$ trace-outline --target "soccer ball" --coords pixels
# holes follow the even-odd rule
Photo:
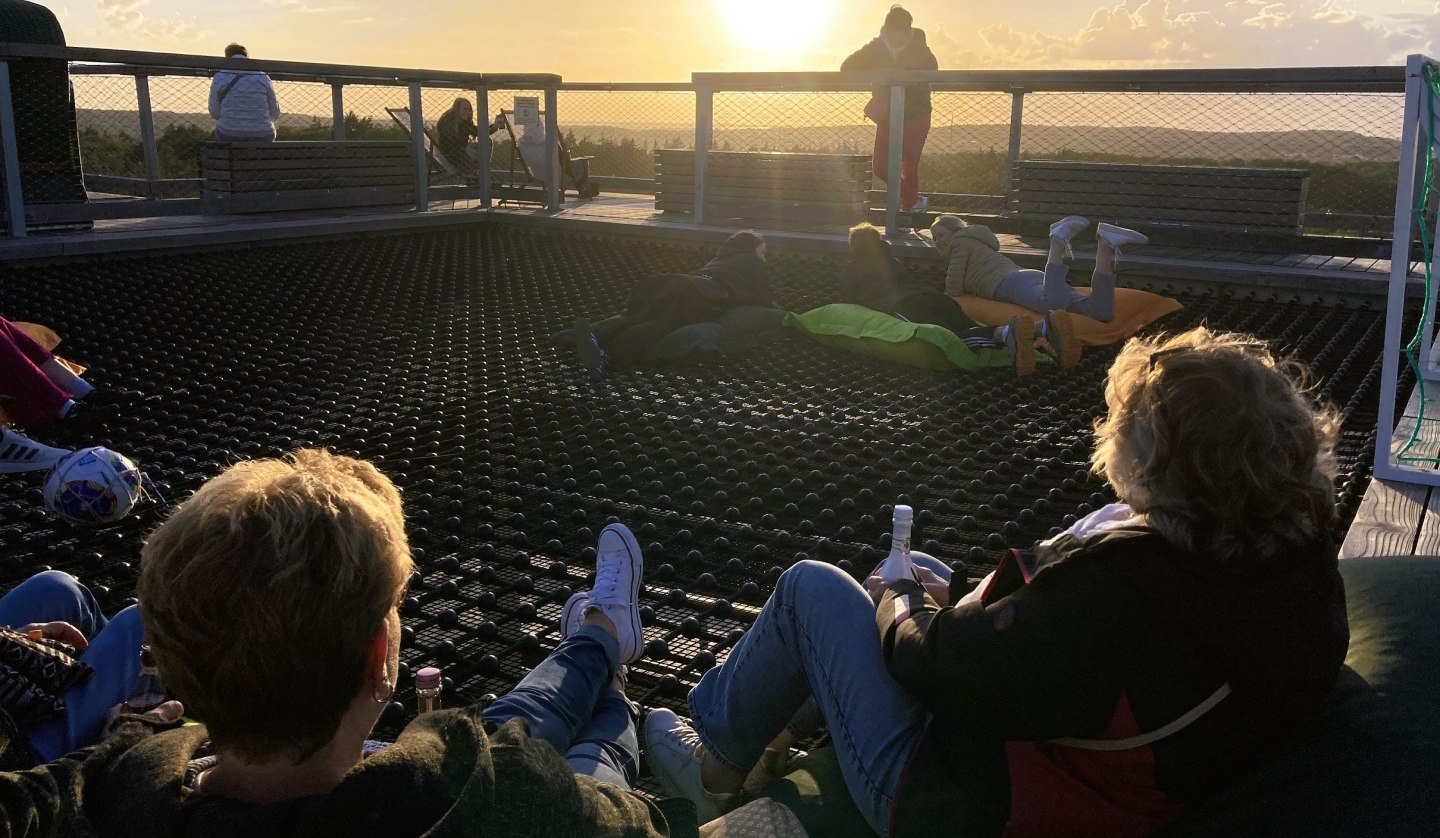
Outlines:
[[[133,509],[141,492],[142,474],[133,462],[124,456],[103,447],[90,447],[64,455],[48,472],[42,489],[47,508],[61,517],[78,524],[97,525],[118,521]]]

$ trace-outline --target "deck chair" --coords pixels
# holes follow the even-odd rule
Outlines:
[[[506,182],[500,183],[499,167],[491,166],[496,187],[511,187],[495,189],[501,200],[525,200],[524,194],[538,186],[542,193],[544,188],[544,153],[545,141],[544,112],[539,126],[524,126],[518,135],[513,120],[513,110],[500,110],[490,128],[491,134],[504,130],[511,142]],[[599,194],[599,187],[590,181],[589,164],[593,157],[572,157],[562,137],[557,140],[562,190],[573,189],[579,198],[593,198]],[[506,197],[506,193],[513,192],[518,185],[521,197]]]
[[[422,132],[423,146],[427,155],[430,174],[456,178],[465,181],[473,180],[477,171],[472,167],[466,167],[448,159],[439,147],[430,128],[426,127]],[[408,107],[404,108],[385,108],[387,114],[404,130],[408,137],[413,137],[413,120]]]

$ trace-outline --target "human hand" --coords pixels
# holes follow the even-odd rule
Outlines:
[[[23,634],[28,634],[33,631],[38,631],[43,638],[58,641],[74,648],[78,651],[84,651],[88,646],[88,640],[80,630],[67,622],[61,621],[54,621],[42,623],[33,623],[21,627],[16,630]]]
[[[185,711],[183,704],[176,700],[167,700],[138,716],[138,718],[164,725],[170,725],[179,722]],[[105,732],[107,736],[115,729],[121,717],[136,718],[135,716],[123,716],[124,704],[112,706],[107,712]]]
[[[942,607],[949,607],[949,583],[927,568],[916,564],[914,568],[917,576],[917,580],[936,603]]]

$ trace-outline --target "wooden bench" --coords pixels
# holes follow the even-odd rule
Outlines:
[[[872,179],[870,156],[861,155],[710,151],[707,156],[705,179],[705,222],[720,225],[783,224],[787,222],[835,222],[852,223],[866,217],[867,193]],[[656,149],[656,208],[662,211],[694,214],[695,151],[683,149]]]
[[[403,141],[284,141],[268,143],[202,143],[199,150],[204,199],[235,202],[238,209],[250,210],[364,206],[408,203],[414,199],[415,167],[411,145]]]
[[[1309,173],[1305,170],[1029,160],[1016,161],[1009,209],[1027,233],[1066,215],[1075,214],[1140,230],[1155,239],[1173,241],[1214,239],[1273,245],[1302,237]]]

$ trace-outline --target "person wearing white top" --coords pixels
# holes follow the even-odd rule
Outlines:
[[[270,142],[276,138],[275,124],[281,113],[270,78],[264,72],[244,69],[243,64],[249,61],[247,48],[233,42],[225,48],[225,57],[237,63],[237,68],[219,71],[213,78],[209,96],[209,115],[216,120],[215,139],[221,142]]]

